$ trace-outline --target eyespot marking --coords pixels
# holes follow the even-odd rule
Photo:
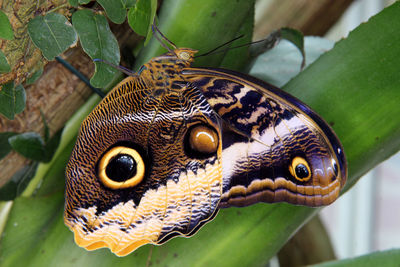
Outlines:
[[[139,153],[134,149],[128,147],[120,146],[116,146],[111,149],[104,154],[100,160],[98,166],[98,176],[102,184],[107,187],[113,189],[119,189],[133,187],[140,183],[143,179],[145,174],[145,165],[143,159]]]
[[[219,142],[218,135],[216,131],[212,128],[203,124],[199,124],[194,126],[189,129],[186,135],[185,141],[185,145],[187,152],[195,157],[206,157],[216,153],[218,148]]]
[[[299,181],[304,182],[308,181],[311,177],[311,173],[309,165],[305,159],[301,157],[298,156],[294,158],[293,159],[289,167],[289,170],[291,174],[295,179]]]

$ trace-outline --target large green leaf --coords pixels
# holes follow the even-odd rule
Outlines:
[[[353,258],[335,261],[331,261],[320,264],[312,265],[312,267],[340,267],[344,266],[359,267],[377,267],[375,266],[384,267],[388,267],[399,266],[400,260],[400,249],[390,249],[392,250],[380,251]]]
[[[236,1],[224,0],[220,1],[208,0],[199,1],[193,0],[165,0],[159,15],[159,19],[158,24],[161,31],[171,41],[179,47],[188,47],[199,50],[199,54],[205,53],[230,40],[238,36],[244,23],[252,17],[253,11],[254,1],[250,1],[240,0]],[[167,52],[154,37],[149,44],[139,56],[136,62],[134,69],[138,69],[143,63],[148,61],[152,57]],[[194,64],[197,66],[212,66],[216,67],[220,65],[224,58],[224,54],[223,53],[205,57],[197,58]],[[252,27],[248,27],[246,35],[241,41],[246,43],[251,40]],[[243,53],[239,54],[234,57],[246,58],[247,55],[246,50],[239,50]]]
[[[400,28],[400,3],[397,2],[390,7],[385,9],[381,14],[370,19],[369,23],[361,25],[351,33],[348,38],[340,41],[336,44],[333,50],[325,54],[295,79],[283,88],[307,103],[332,125],[342,143],[349,162],[349,177],[358,178],[380,162],[396,152],[400,149],[400,82],[399,74],[400,58],[400,37],[398,33]],[[350,179],[347,188],[354,183],[356,179]]]
[[[41,179],[35,179],[25,195],[15,202],[6,225],[0,245],[0,265],[5,266],[25,265],[42,266],[68,266],[72,265],[109,266],[115,265],[122,266],[164,265],[171,266],[264,266],[270,257],[274,255],[291,234],[319,209],[293,206],[286,204],[260,204],[240,209],[234,208],[222,210],[215,220],[208,224],[190,239],[176,238],[161,246],[146,245],[125,258],[117,258],[105,249],[88,253],[74,244],[71,232],[62,223],[62,197],[56,193],[63,191],[63,170],[73,143],[72,130],[68,130],[70,139],[64,140],[54,158],[49,164],[39,166],[38,177],[45,179],[35,198],[30,196]],[[329,52],[323,56],[288,84],[285,88],[320,112],[328,122],[332,122],[343,143],[348,158],[350,170],[349,184],[353,184],[361,174],[399,149],[400,129],[400,105],[394,104],[399,102],[400,78],[394,78],[399,62],[400,47],[396,44],[400,42],[400,36],[395,33],[400,31],[400,25],[394,22],[400,15],[400,3],[396,3],[354,31],[347,39],[340,42]],[[189,24],[194,32],[199,20],[176,21],[180,11],[185,11],[181,16],[186,16],[189,11],[182,7],[187,1],[176,9],[170,9],[173,4],[166,0],[170,5],[162,9],[160,21],[169,34],[176,36]],[[39,206],[45,196],[49,199],[46,213],[41,213],[41,221],[34,224],[23,218],[35,216],[34,201]],[[369,136],[368,140],[370,144],[358,147],[364,138],[356,142],[352,136],[360,131]],[[371,120],[371,112],[367,112],[359,105],[372,107],[380,119],[379,128],[374,126],[376,119]],[[147,58],[159,53],[156,48],[147,48],[141,58]],[[201,18],[200,11],[211,14],[205,9],[196,9],[189,15],[196,19]],[[81,117],[93,107],[93,100],[77,116]],[[226,25],[227,18],[222,16],[225,20],[217,21],[211,26],[217,29],[219,25]],[[203,41],[202,28],[198,32],[199,39],[191,40],[199,45]],[[15,230],[15,222],[19,226],[24,226],[23,235]],[[381,149],[377,155],[371,155],[367,149]],[[361,152],[365,153],[363,165],[358,158]],[[340,56],[340,72],[334,58]],[[234,36],[238,28],[231,28],[233,32],[225,34]],[[318,103],[325,99],[324,105],[330,104],[328,109]],[[363,87],[356,90],[351,88],[360,83]],[[242,7],[235,12],[249,12]],[[177,45],[195,47],[190,44],[180,43]],[[24,208],[27,202],[31,204],[31,209]],[[386,104],[390,105],[390,109],[380,107]],[[337,80],[341,80],[339,89]],[[73,124],[75,132],[78,126]],[[381,61],[389,66],[382,66]],[[364,54],[358,53],[361,48]],[[170,24],[168,15],[172,17]],[[318,79],[318,86],[314,85]]]

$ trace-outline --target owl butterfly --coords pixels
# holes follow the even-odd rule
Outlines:
[[[158,31],[163,40],[159,39],[168,52],[151,60],[116,86],[87,117],[82,124],[78,138],[66,170],[66,186],[65,223],[74,233],[76,244],[90,250],[107,247],[118,256],[124,256],[146,243],[161,244],[178,235],[191,236],[204,224],[214,218],[219,208],[250,205],[259,202],[287,202],[300,205],[315,206],[327,205],[336,199],[345,182],[347,169],[342,146],[333,131],[322,118],[294,97],[256,78],[224,69],[190,67],[197,50],[186,48],[178,48]]]

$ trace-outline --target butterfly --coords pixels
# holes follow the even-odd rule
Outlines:
[[[248,75],[224,69],[191,67],[196,50],[188,48],[178,48],[157,30],[163,40],[159,40],[169,52],[152,59],[141,67],[139,71],[120,82],[94,109],[82,123],[78,137],[66,170],[66,196],[64,222],[73,231],[76,244],[89,250],[107,247],[118,256],[125,256],[144,244],[161,244],[176,236],[192,236],[203,225],[214,218],[220,208],[245,206],[260,202],[287,202],[298,205],[317,206],[331,204],[337,197],[346,180],[347,165],[342,147],[334,132],[322,118],[296,98],[275,87]]]

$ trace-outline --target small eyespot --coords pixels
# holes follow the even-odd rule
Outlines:
[[[294,157],[289,167],[289,170],[291,174],[295,179],[300,181],[303,182],[308,181],[311,177],[311,173],[310,168],[307,162],[304,158],[300,157]]]
[[[188,52],[182,51],[184,52],[180,52],[179,54],[179,58],[183,60],[189,60],[191,56],[190,55]]]
[[[145,172],[145,165],[143,159],[139,153],[134,149],[127,147],[122,146],[114,147],[105,153],[100,160],[98,166],[98,173],[100,180],[104,186],[113,189],[119,189],[132,187],[138,184],[143,180]]]
[[[196,125],[188,130],[187,137],[184,142],[187,142],[186,147],[188,147],[191,153],[200,157],[209,156],[217,152],[218,147],[219,143],[218,133],[213,129],[207,126],[203,125]]]

